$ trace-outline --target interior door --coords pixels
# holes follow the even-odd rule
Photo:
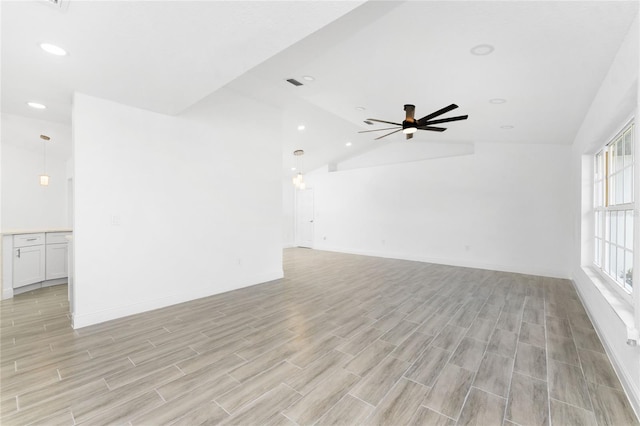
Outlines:
[[[312,189],[296,190],[296,245],[300,247],[313,248],[314,217],[314,195]]]

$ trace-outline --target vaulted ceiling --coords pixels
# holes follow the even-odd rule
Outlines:
[[[446,133],[418,132],[412,142],[464,143],[483,142],[570,144],[620,45],[638,13],[638,1],[554,1],[388,1],[163,1],[111,2],[63,0],[60,8],[46,0],[2,2],[2,112],[70,124],[73,90],[162,113],[177,114],[224,86],[284,108],[285,136],[283,147],[284,170],[288,169],[292,150],[303,147],[308,168],[339,161],[386,143],[405,143],[401,133],[374,142],[375,133],[356,133],[374,128],[362,122],[369,117],[402,122],[404,103],[415,104],[418,118],[453,102],[461,107],[448,115],[468,114],[470,120],[448,124]],[[67,57],[51,57],[38,47],[43,41],[57,44],[70,51]],[[49,107],[42,112],[27,108],[26,101],[40,101]],[[494,49],[487,55],[473,55],[472,48],[488,44]],[[284,81],[292,77],[304,84],[297,87]]]

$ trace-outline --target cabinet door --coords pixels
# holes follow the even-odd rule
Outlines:
[[[60,244],[46,244],[46,280],[64,278],[68,276],[68,268],[67,264],[68,252],[68,248],[66,243]]]
[[[36,246],[22,247],[13,249],[13,287],[16,288],[35,283],[45,281],[45,245],[38,245]]]

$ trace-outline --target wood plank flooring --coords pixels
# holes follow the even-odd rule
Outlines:
[[[300,249],[286,249],[284,256],[285,279],[279,280],[77,330],[70,329],[66,286],[44,288],[1,302],[0,345],[0,422],[4,425],[72,425],[76,424],[185,425],[214,424],[251,425],[430,425],[639,425],[637,420],[588,317],[569,281],[508,273]]]

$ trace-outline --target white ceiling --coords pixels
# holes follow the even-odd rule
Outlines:
[[[293,162],[292,149],[304,148],[306,169],[342,160],[385,143],[402,142],[401,133],[375,143],[375,133],[357,134],[358,130],[372,129],[361,121],[369,117],[393,121],[403,120],[403,103],[415,103],[417,118],[454,102],[461,107],[445,116],[469,114],[469,120],[449,124],[446,133],[418,132],[412,141],[536,143],[570,144],[617,51],[638,12],[638,1],[597,2],[593,1],[481,1],[337,2],[321,1],[219,1],[107,2],[68,0],[61,10],[42,0],[2,3],[2,111],[69,124],[73,90],[168,114],[179,113],[224,85],[284,108],[286,129],[283,153],[285,171]],[[69,57],[53,57],[42,52],[37,44],[46,40],[69,49]],[[488,56],[473,56],[469,49],[480,44],[491,44],[496,50]],[[50,107],[44,111],[31,111],[24,102],[37,99]],[[296,88],[283,80],[292,77],[306,83]],[[497,105],[488,100],[501,97],[508,102]],[[316,78],[311,83],[301,79],[305,74]],[[307,126],[302,133],[295,128],[301,122]]]
[[[28,100],[40,101],[48,106],[46,113],[49,120],[71,122],[71,95],[73,90],[166,114],[178,113],[253,67],[352,9],[362,2],[257,2],[213,1],[93,1],[63,0],[63,8],[56,7],[44,0],[2,1],[2,106],[4,111],[41,118],[43,114],[30,111],[24,103]],[[44,53],[38,46],[44,41],[61,46],[70,53],[68,57],[55,57]]]

